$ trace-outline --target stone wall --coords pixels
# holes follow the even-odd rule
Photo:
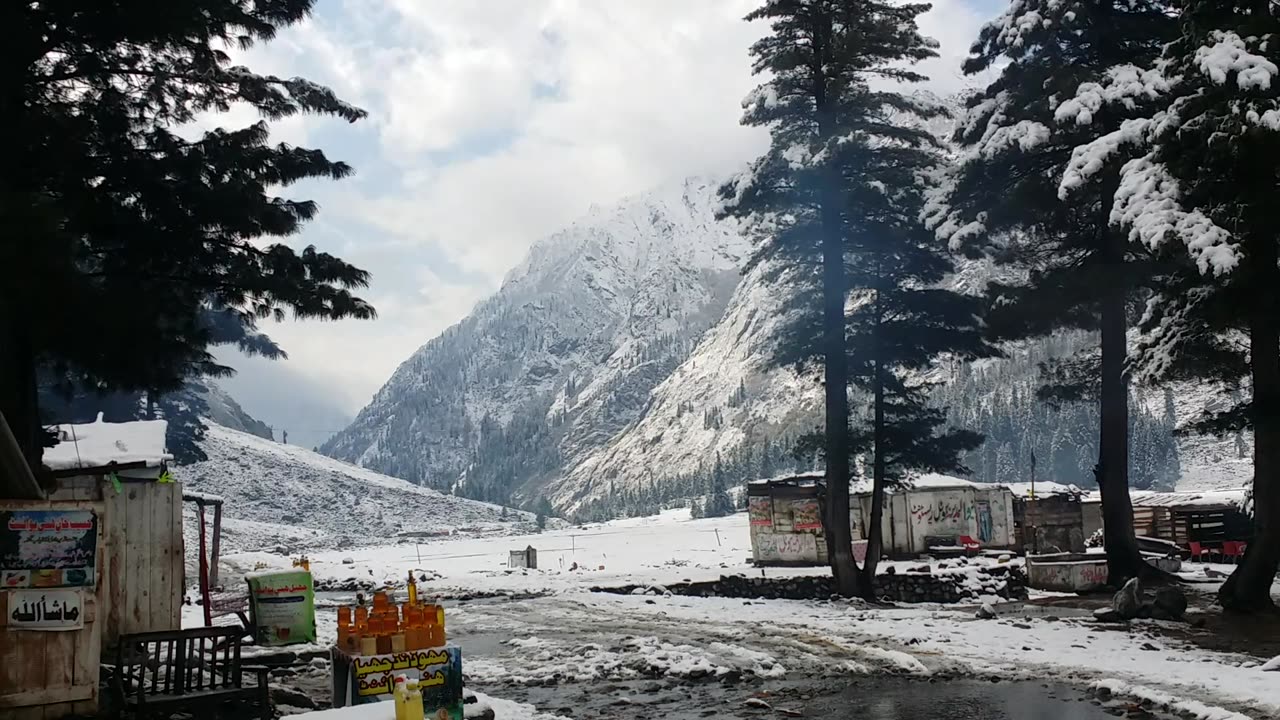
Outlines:
[[[957,603],[989,595],[1009,599],[1025,599],[1027,595],[1025,575],[1020,567],[1001,565],[989,568],[974,568],[966,572],[942,573],[921,572],[887,573],[878,576],[876,594],[880,599],[901,602]],[[801,576],[785,578],[767,578],[732,575],[721,577],[715,581],[681,583],[663,586],[629,585],[617,587],[593,587],[592,591],[622,594],[666,594],[692,596],[755,599],[829,599],[834,593],[832,579],[827,576]]]

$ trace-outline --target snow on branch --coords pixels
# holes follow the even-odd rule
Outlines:
[[[1239,250],[1230,233],[1216,224],[1207,216],[1197,210],[1187,211],[1179,204],[1180,188],[1177,181],[1163,164],[1155,161],[1148,155],[1127,162],[1121,169],[1120,180],[1110,218],[1112,224],[1130,228],[1129,239],[1155,249],[1173,236],[1181,239],[1202,273],[1223,274],[1233,269],[1239,262]]]
[[[1235,73],[1237,85],[1243,90],[1256,89],[1266,90],[1270,89],[1272,76],[1280,74],[1280,68],[1266,58],[1249,52],[1246,41],[1237,34],[1229,31],[1213,31],[1209,36],[1211,40],[1215,41],[1213,45],[1199,47],[1195,54],[1195,62],[1201,72],[1216,84],[1221,85],[1226,83],[1231,73]]]
[[[1154,99],[1168,92],[1173,84],[1177,83],[1179,78],[1166,78],[1162,66],[1146,70],[1129,63],[1108,69],[1102,83],[1092,82],[1083,83],[1078,87],[1075,97],[1062,102],[1055,110],[1055,121],[1062,124],[1071,121],[1078,125],[1087,125],[1091,123],[1095,114],[1105,105],[1118,103],[1129,109],[1134,109],[1138,98]]]
[[[949,176],[948,172],[958,172],[955,168],[945,169],[941,168],[929,174],[924,199],[919,218],[925,228],[933,231],[939,240],[947,241],[950,249],[954,252],[961,250],[966,242],[981,238],[987,231],[985,224],[987,217],[985,212],[977,214],[976,219],[966,221],[963,215],[951,205],[950,195],[954,179]]]
[[[998,30],[997,41],[1000,46],[1019,48],[1023,46],[1027,37],[1041,27],[1050,27],[1053,21],[1037,10],[1029,7],[1032,3],[1021,0],[1013,0],[1007,10],[990,24]],[[1047,9],[1056,10],[1061,3],[1057,0],[1049,0]]]
[[[1165,117],[1163,112],[1152,118],[1130,119],[1123,121],[1120,128],[1083,145],[1075,147],[1060,182],[1058,194],[1060,199],[1066,200],[1070,193],[1083,185],[1106,166],[1109,160],[1127,145],[1141,146],[1149,143],[1151,131]]]

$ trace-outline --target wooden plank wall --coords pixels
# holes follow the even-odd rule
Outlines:
[[[92,715],[98,712],[99,669],[102,635],[98,610],[104,592],[102,568],[106,558],[103,503],[84,500],[51,503],[38,501],[27,502],[3,501],[4,506],[37,509],[90,509],[98,513],[97,586],[92,590],[84,590],[84,626],[81,630],[43,632],[11,630],[8,626],[8,593],[0,590],[0,717],[17,720],[54,720],[70,715]],[[81,484],[68,487],[67,493],[84,491],[89,485]]]
[[[103,490],[108,519],[108,546],[106,616],[103,632],[105,645],[111,648],[121,634],[179,629],[181,622],[183,583],[182,491],[180,483],[125,482],[118,494],[108,483]]]

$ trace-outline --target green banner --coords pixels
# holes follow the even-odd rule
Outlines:
[[[314,643],[316,639],[316,628],[313,580],[310,572],[301,570],[255,573],[247,575],[252,616],[258,645],[277,646],[304,643]]]

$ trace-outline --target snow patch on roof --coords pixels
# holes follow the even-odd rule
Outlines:
[[[1032,491],[1034,487],[1034,497],[1044,497],[1056,495],[1082,495],[1086,492],[1081,488],[1073,484],[1065,484],[1049,481],[1040,481],[1033,483],[1003,483],[1016,497],[1029,498],[1033,497]]]
[[[116,423],[104,422],[100,413],[94,423],[58,425],[54,428],[61,442],[44,452],[43,464],[54,470],[100,467],[113,463],[122,464],[144,462],[150,468],[172,459],[172,455],[165,451],[165,437],[167,425],[166,420],[151,420]]]

